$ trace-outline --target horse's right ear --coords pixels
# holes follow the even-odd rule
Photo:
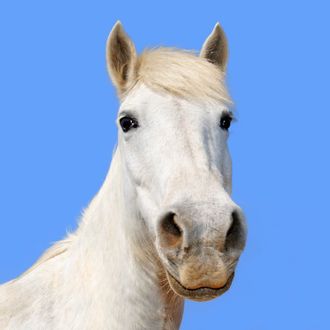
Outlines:
[[[106,51],[106,58],[108,71],[111,78],[113,82],[117,89],[118,94],[121,95],[126,91],[134,79],[135,73],[135,69],[137,57],[135,47],[133,43],[125,32],[121,23],[117,21],[109,35],[107,42]]]

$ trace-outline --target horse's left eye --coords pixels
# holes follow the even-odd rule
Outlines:
[[[230,115],[231,114],[223,114],[220,120],[220,127],[225,130],[228,130],[231,124],[232,118]]]

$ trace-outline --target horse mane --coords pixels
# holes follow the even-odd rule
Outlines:
[[[227,90],[224,79],[225,75],[221,69],[215,65],[191,51],[174,49],[175,48],[162,48],[149,49],[145,50],[137,59],[135,78],[133,82],[133,87],[137,84],[142,83],[157,91],[170,93],[180,97],[192,99],[200,99],[209,98],[219,100],[229,104],[233,103],[232,102]]]
[[[75,234],[70,234],[64,239],[56,242],[43,253],[39,258],[32,266],[19,276],[12,281],[13,282],[18,280],[30,273],[41,265],[50,260],[66,252],[69,248],[71,244],[75,237]]]

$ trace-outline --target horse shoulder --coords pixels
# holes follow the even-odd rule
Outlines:
[[[0,286],[0,329],[13,329],[17,330],[22,329],[43,329],[48,328],[52,321],[54,311],[52,307],[56,298],[57,287],[59,286],[58,275],[61,271],[61,264],[70,244],[70,240],[68,239],[55,244],[43,254],[35,264],[24,273],[15,279]]]

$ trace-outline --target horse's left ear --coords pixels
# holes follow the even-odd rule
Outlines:
[[[227,62],[228,55],[228,51],[227,40],[224,32],[219,23],[216,24],[212,32],[208,37],[204,43],[200,53],[200,56],[207,59],[210,62],[216,65],[223,71],[225,71]]]

